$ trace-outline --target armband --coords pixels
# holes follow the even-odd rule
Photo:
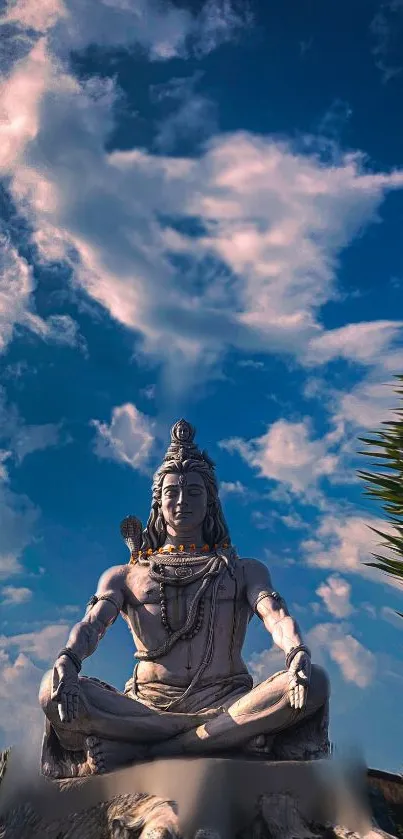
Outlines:
[[[105,600],[111,602],[114,607],[116,608],[117,612],[116,616],[113,618],[112,623],[114,623],[120,613],[120,607],[113,597],[112,595],[100,595],[102,596],[93,595],[88,602],[86,608],[86,615],[89,610],[100,601]]]
[[[256,599],[253,607],[253,611],[256,612],[257,607],[261,600],[270,597],[276,600],[280,604],[284,603],[282,596],[278,592],[274,591],[271,592],[267,591],[262,591]]]

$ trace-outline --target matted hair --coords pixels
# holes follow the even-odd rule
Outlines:
[[[143,532],[142,550],[152,549],[154,551],[163,546],[165,542],[167,533],[166,524],[161,511],[162,499],[162,487],[164,479],[167,474],[179,474],[193,471],[198,473],[202,476],[207,493],[207,511],[202,527],[203,541],[212,549],[215,545],[219,545],[223,542],[230,544],[230,538],[228,528],[224,516],[218,494],[218,488],[215,476],[213,463],[209,459],[191,458],[182,461],[178,460],[165,460],[154,475],[152,487],[152,503],[150,515],[146,526]]]

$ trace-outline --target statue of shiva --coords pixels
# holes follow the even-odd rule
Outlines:
[[[145,530],[134,516],[126,519],[126,540],[131,550],[130,562],[106,569],[82,619],[73,628],[52,669],[42,679],[38,700],[46,716],[41,766],[43,774],[56,775],[57,758],[62,755],[66,775],[106,773],[136,761],[168,756],[255,755],[268,759],[322,757],[329,751],[327,739],[329,683],[325,670],[311,663],[311,654],[282,596],[274,590],[267,565],[252,557],[240,557],[233,546],[220,503],[214,465],[205,451],[200,451],[194,441],[195,429],[182,419],[173,426],[169,448],[153,479],[151,512]],[[123,692],[98,679],[80,675],[83,661],[93,654],[104,635],[120,615],[126,621],[134,641],[137,662]],[[284,652],[285,668],[255,686],[241,654],[249,621],[256,614],[275,643]],[[288,743],[286,751],[281,754],[281,743]]]

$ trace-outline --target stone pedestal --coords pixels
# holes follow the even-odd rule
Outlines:
[[[378,826],[364,800],[355,803],[348,799],[329,769],[331,761],[292,761],[272,762],[253,759],[173,759],[140,765],[103,776],[75,778],[56,781],[39,776],[23,788],[18,788],[18,763],[13,763],[11,754],[0,789],[0,839],[174,839],[301,839],[380,839],[389,835]],[[399,791],[403,802],[403,783]]]

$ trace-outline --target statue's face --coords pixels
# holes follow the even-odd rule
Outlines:
[[[197,471],[191,471],[185,474],[172,473],[165,476],[162,487],[162,495],[161,510],[167,527],[175,533],[191,536],[192,532],[199,528],[205,518],[207,510],[207,493],[202,476]]]

